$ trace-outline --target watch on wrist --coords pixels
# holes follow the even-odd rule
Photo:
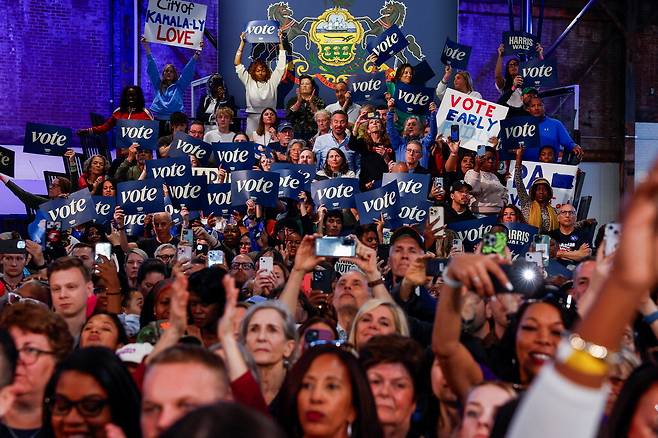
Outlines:
[[[384,283],[384,279],[383,277],[373,281],[369,281],[367,284],[370,288],[374,287],[378,285],[383,285]]]

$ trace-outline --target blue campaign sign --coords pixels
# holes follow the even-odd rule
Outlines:
[[[260,43],[278,43],[279,41],[278,33],[279,29],[279,22],[274,20],[255,20],[248,22],[248,23],[245,29],[245,34],[246,41],[253,44]]]
[[[472,47],[452,41],[448,36],[441,55],[441,62],[445,65],[450,65],[455,70],[467,70]]]
[[[436,76],[435,72],[431,67],[426,58],[422,61],[414,66],[414,72],[412,80],[412,84],[422,86],[428,81]]]
[[[170,216],[174,225],[179,225],[183,219],[181,215],[181,209],[180,204],[178,207],[174,206],[172,200],[170,196],[165,196],[164,201],[164,211],[170,214]],[[193,212],[191,210],[189,219],[192,219]]]
[[[182,132],[176,132],[171,143],[169,153],[169,157],[193,156],[197,158],[201,166],[205,166],[208,162],[212,154],[212,145],[203,141],[203,140],[194,138],[189,135]]]
[[[409,45],[409,43],[405,36],[396,24],[394,24],[383,32],[376,38],[370,39],[367,44],[366,48],[369,53],[375,56],[375,64],[378,66],[382,64]]]
[[[304,182],[309,188],[305,189],[310,191],[310,184],[317,172],[317,166],[310,164],[298,164],[282,162],[276,162],[271,165],[271,171],[278,171],[281,169],[286,169],[299,171],[304,177]]]
[[[350,78],[349,88],[351,93],[351,98],[353,102],[360,103],[365,103],[379,100],[383,101],[384,95],[387,91],[386,86],[386,77],[385,72],[379,72],[375,74],[361,74]]]
[[[95,206],[95,210],[96,214],[95,221],[100,224],[104,224],[111,221],[113,217],[116,204],[116,199],[112,196],[92,196],[92,200]]]
[[[155,120],[135,120],[121,119],[117,121],[115,130],[116,132],[116,148],[125,148],[130,147],[133,143],[137,143],[142,148],[153,150],[157,150],[157,142],[159,134],[159,122]]]
[[[183,157],[158,159],[156,160],[147,160],[145,163],[147,171],[147,178],[152,178],[156,179],[161,178],[168,180],[172,178],[184,177],[188,177],[192,176],[191,165],[189,158],[185,156]]]
[[[407,196],[405,197],[401,196],[399,202],[400,206],[399,219],[403,225],[411,225],[420,224],[425,223],[430,206],[433,206],[433,202],[426,199],[418,199],[414,196]]]
[[[538,228],[522,223],[516,222],[514,223],[507,223],[503,224],[508,228],[508,242],[507,244],[513,256],[519,256],[524,257],[525,253],[528,251],[534,237],[538,232]]]
[[[231,195],[231,183],[223,183],[221,184],[211,184],[207,186],[207,194],[208,206],[204,211],[207,215],[212,214],[216,216],[220,216],[229,217],[234,209],[232,208]]]
[[[398,173],[384,173],[382,179],[382,184],[385,185],[392,181],[397,181],[399,193],[401,198],[412,197],[415,199],[426,199],[429,192],[430,176],[429,174]]]
[[[133,237],[140,237],[144,235],[144,222],[146,214],[145,212],[140,214],[135,214],[125,215],[124,219],[125,229],[127,235]]]
[[[310,183],[305,183],[305,176],[300,172],[296,170],[286,169],[280,169],[276,171],[280,176],[280,180],[278,197],[291,199],[297,201],[299,200],[299,196],[302,192],[310,190]]]
[[[463,241],[465,251],[472,252],[475,246],[482,238],[497,222],[497,216],[489,216],[479,219],[449,223],[447,227],[452,230],[457,234],[457,237]]]
[[[540,148],[539,119],[531,116],[525,116],[506,119],[500,121],[501,127],[499,135],[500,139],[501,159],[505,160],[509,159],[513,159],[515,150],[519,147],[519,143],[523,142],[526,150],[535,149]]]
[[[359,180],[356,178],[333,178],[328,180],[314,181],[311,184],[311,190],[312,198],[317,209],[320,205],[324,205],[329,210],[355,208],[355,196],[359,191]]]
[[[253,200],[258,204],[264,207],[275,207],[277,203],[279,188],[279,174],[275,172],[271,172],[248,170],[243,170],[232,173],[231,189],[232,205],[237,206],[244,206],[249,199]]]
[[[557,63],[557,59],[554,57],[550,57],[543,60],[536,59],[523,63],[521,63],[520,72],[523,77],[523,82],[524,86],[534,87],[538,89],[543,89],[556,87],[559,85]]]
[[[0,147],[0,173],[4,174],[10,177],[14,177],[15,161],[15,153],[13,150],[2,147]]]
[[[69,195],[67,199],[57,199],[43,203],[39,207],[46,217],[48,221],[61,222],[62,230],[68,229],[85,223],[94,220],[96,216],[95,206],[91,196],[91,192],[85,188]]]
[[[225,169],[231,171],[251,170],[255,164],[255,143],[251,142],[243,142],[221,143],[212,143],[212,147],[216,156],[218,166],[220,165]]]
[[[71,147],[72,129],[58,126],[44,124],[28,123],[26,125],[24,141],[24,147],[23,152],[44,155],[63,156],[67,149]]]
[[[400,196],[398,190],[397,182],[392,182],[379,188],[356,194],[356,203],[359,216],[359,223],[364,224],[374,223],[374,219],[379,219],[383,217],[384,221],[393,228],[398,225],[400,209],[399,202]]]
[[[432,101],[432,97],[434,93],[434,89],[428,87],[411,85],[397,82],[394,99],[396,108],[403,112],[413,114],[426,114],[428,111],[429,105]]]
[[[171,178],[167,180],[167,184],[172,202],[175,206],[186,207],[189,211],[198,210],[204,210],[207,206],[207,197],[206,193],[207,179],[203,176],[184,176],[182,177]]]
[[[125,215],[134,215],[146,213],[154,213],[164,211],[164,197],[163,186],[164,180],[149,179],[141,181],[128,181],[117,184],[117,201],[124,211]]]
[[[504,55],[507,56],[523,54],[529,58],[533,58],[536,53],[535,48],[538,42],[534,35],[521,31],[508,31],[503,33]]]

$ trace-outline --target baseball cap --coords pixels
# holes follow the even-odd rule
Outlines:
[[[132,343],[126,345],[122,347],[116,351],[116,355],[124,362],[139,364],[143,361],[146,356],[151,353],[154,347],[149,343]]]
[[[277,132],[280,132],[284,130],[285,129],[289,129],[294,130],[294,129],[291,123],[287,122],[281,122],[278,127]]]
[[[393,245],[395,241],[403,237],[410,237],[417,242],[421,249],[424,249],[424,241],[420,234],[413,228],[409,226],[402,226],[395,230],[391,236],[390,244]]]
[[[525,87],[522,91],[522,95],[531,94],[538,95],[538,91],[536,88],[532,87]]]
[[[458,180],[452,184],[450,192],[452,193],[453,192],[461,190],[462,188],[466,188],[470,191],[472,190],[472,186],[469,184],[464,180]]]

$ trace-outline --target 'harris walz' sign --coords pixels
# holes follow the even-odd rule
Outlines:
[[[523,54],[528,58],[532,58],[535,52],[535,48],[538,43],[534,35],[521,31],[512,31],[503,33],[504,55],[514,55]]]

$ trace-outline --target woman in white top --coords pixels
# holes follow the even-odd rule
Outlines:
[[[261,60],[254,60],[247,70],[241,62],[242,54],[245,43],[245,32],[241,33],[241,42],[234,59],[234,63],[237,74],[240,80],[245,86],[246,93],[247,133],[252,133],[257,127],[259,114],[267,107],[276,107],[277,99],[277,88],[286,71],[286,53],[283,45],[282,32],[279,30],[279,53],[275,70],[271,71],[266,63]]]
[[[272,108],[268,107],[262,111],[257,121],[256,129],[251,132],[252,141],[263,146],[267,146],[269,143],[277,140],[276,138],[278,119],[276,111]]]
[[[496,166],[497,162],[495,150],[491,147],[487,146],[484,156],[477,156],[475,160],[475,164],[474,168],[469,170],[465,173],[464,180],[473,187],[471,194],[474,199],[470,207],[474,213],[489,215],[498,214],[503,207],[508,203],[507,190],[506,186],[502,184],[496,173]]]
[[[453,88],[458,91],[469,95],[480,100],[482,98],[481,94],[473,89],[474,88],[471,76],[467,71],[458,71],[455,75],[453,82]],[[452,68],[449,64],[445,69],[444,75],[437,85],[436,90],[436,96],[440,99],[442,99],[448,87],[448,82],[452,73]]]

